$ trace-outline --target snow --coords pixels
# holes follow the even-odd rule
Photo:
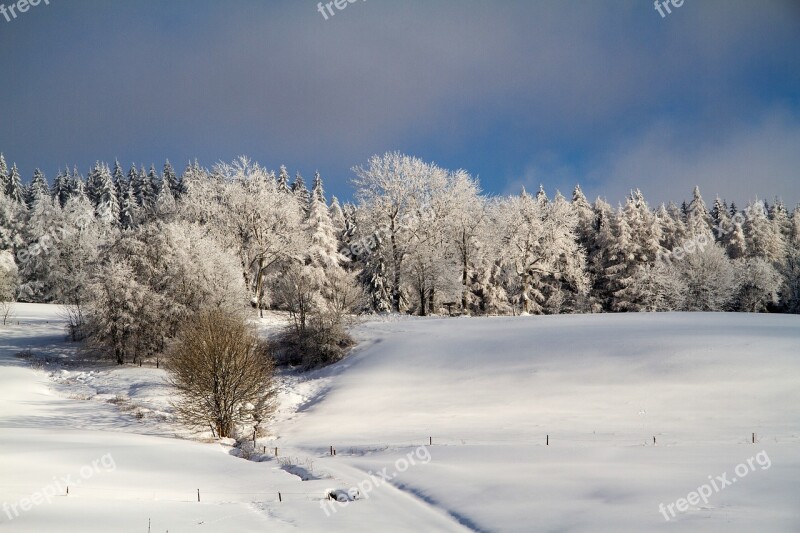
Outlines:
[[[229,443],[207,442],[174,426],[162,369],[68,364],[75,346],[64,342],[63,321],[56,306],[16,304],[14,324],[0,330],[0,505],[55,491],[57,479],[71,474],[76,484],[12,519],[0,508],[0,531],[146,531],[149,518],[154,531],[614,531],[747,531],[795,531],[800,529],[800,446],[800,387],[800,319],[789,315],[647,313],[490,318],[414,319],[394,315],[368,320],[355,330],[359,345],[340,364],[310,373],[282,372],[279,411],[268,436],[258,440],[259,450],[279,448],[279,453],[255,454],[253,462],[236,457]],[[770,458],[769,468],[757,463],[748,474],[666,521],[658,506],[673,504],[717,475],[734,476],[735,468],[762,452]],[[52,362],[37,369],[13,355],[25,349]],[[265,334],[277,330],[282,318],[270,313],[259,326]],[[114,469],[99,464],[85,480],[80,473],[112,456]],[[324,499],[329,492],[354,500],[339,504]]]

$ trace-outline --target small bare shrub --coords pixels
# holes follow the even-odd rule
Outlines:
[[[274,409],[273,361],[268,351],[244,318],[219,311],[211,311],[200,315],[184,325],[179,332],[168,359],[167,368],[171,385],[176,389],[177,397],[173,404],[176,414],[186,424],[197,428],[210,427],[215,436],[222,438],[233,437],[238,426],[256,427],[269,416]]]

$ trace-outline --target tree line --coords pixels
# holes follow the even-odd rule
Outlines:
[[[374,156],[354,171],[354,201],[343,204],[326,195],[320,173],[315,173],[310,190],[299,172],[292,178],[284,166],[273,172],[244,157],[206,169],[192,161],[179,175],[168,161],[160,169],[96,162],[85,177],[75,169],[60,171],[51,184],[39,169],[25,185],[15,165],[9,168],[0,154],[0,287],[6,300],[65,303],[70,314],[71,334],[122,362],[158,358],[183,322],[208,309],[236,312],[248,301],[253,308],[289,310],[293,333],[285,338],[281,349],[287,361],[311,366],[336,360],[347,347],[345,316],[365,312],[441,313],[443,303],[452,303],[461,313],[473,315],[657,311],[764,311],[797,313],[800,308],[800,209],[754,199],[744,210],[717,197],[709,208],[696,187],[689,202],[651,207],[639,190],[634,190],[616,208],[600,197],[591,203],[577,186],[569,200],[557,192],[551,199],[541,186],[537,192],[501,197],[484,195],[477,180],[462,170],[453,171],[397,152]]]

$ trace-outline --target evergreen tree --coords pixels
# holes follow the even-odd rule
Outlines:
[[[103,170],[103,165],[97,160],[95,164],[90,170],[86,182],[86,194],[92,205],[97,210],[100,199],[102,184],[103,180],[102,176]]]
[[[26,200],[29,208],[39,199],[45,196],[50,197],[50,192],[46,178],[40,169],[36,168],[29,188],[27,190],[27,196]]]
[[[285,166],[281,165],[279,170],[279,174],[277,179],[277,183],[278,191],[282,193],[290,193],[292,189],[289,184],[289,175],[287,170]]]
[[[311,196],[306,186],[303,178],[301,174],[297,171],[292,187],[292,191],[303,210],[307,214],[310,207],[310,202]]]
[[[709,239],[712,237],[711,230],[711,217],[700,193],[699,187],[695,186],[693,193],[693,198],[688,207],[686,213],[686,223],[688,234],[693,238],[701,238],[704,236]]]
[[[95,213],[98,220],[105,224],[110,225],[116,224],[120,217],[120,208],[117,196],[117,189],[114,184],[110,169],[105,165],[101,165],[98,173],[96,177],[96,198]]]
[[[331,202],[329,209],[329,213],[337,238],[341,240],[346,223],[344,214],[342,209],[336,196],[333,196]]]
[[[318,201],[324,204],[327,204],[324,191],[322,179],[319,171],[315,172],[312,190],[312,196],[314,201]]]
[[[784,258],[784,246],[783,237],[780,231],[767,216],[764,203],[757,200],[746,208],[744,228],[748,257],[761,257],[780,269]]]
[[[391,284],[387,272],[384,246],[381,238],[377,235],[376,240],[376,245],[374,251],[366,256],[363,267],[359,275],[359,279],[366,289],[370,307],[375,313],[389,313],[392,309],[392,295]]]
[[[123,229],[129,229],[134,227],[136,223],[138,210],[138,206],[134,191],[132,186],[128,185],[125,188],[124,194],[120,200],[120,224]]]
[[[5,193],[9,177],[7,164],[3,154],[0,152],[0,191]]]
[[[112,173],[112,178],[116,191],[117,199],[121,198],[124,194],[124,189],[126,185],[125,180],[125,176],[121,166],[118,160],[115,160],[114,167]]]
[[[327,206],[322,195],[315,193],[311,200],[307,223],[307,230],[309,235],[310,245],[307,253],[308,259],[307,263],[322,270],[327,276],[334,270],[341,269],[341,264],[346,260],[339,252],[339,243],[336,235],[336,231],[332,223]]]
[[[162,173],[162,181],[167,183],[173,200],[181,195],[182,191],[182,187],[180,181],[168,159],[167,159],[164,165]],[[159,195],[161,192],[162,186],[159,190]]]
[[[769,218],[777,230],[784,239],[788,238],[791,234],[791,222],[789,216],[783,202],[779,199],[777,199],[772,205],[769,212]]]
[[[66,172],[63,174],[60,168],[57,175],[54,180],[52,189],[51,190],[51,194],[55,201],[59,202],[59,206],[63,208],[69,198],[71,189],[69,175],[69,170],[67,166]]]
[[[143,190],[143,194],[146,194],[147,205],[149,208],[153,208],[160,188],[161,182],[159,175],[154,165],[151,164],[151,166],[147,175],[147,179],[145,182],[145,186]]]
[[[717,196],[715,199],[714,204],[710,213],[714,230],[714,235],[717,241],[724,244],[726,233],[730,225],[730,219],[727,212],[727,209],[723,201]]]
[[[24,189],[19,171],[18,170],[16,164],[13,164],[6,184],[5,193],[9,199],[20,204],[25,204],[25,198]]]
[[[74,167],[72,175],[70,179],[70,198],[77,197],[89,201],[88,196],[86,193],[86,187],[83,176],[78,172],[77,167]]]
[[[176,203],[171,184],[166,178],[161,181],[159,192],[155,202],[155,210],[159,217],[164,218],[170,218],[175,215],[176,209]]]
[[[620,207],[613,220],[612,231],[612,240],[608,250],[608,263],[605,269],[605,274],[608,284],[608,289],[611,295],[610,310],[619,311],[632,310],[634,304],[627,290],[631,283],[639,264],[636,260],[638,248],[633,241],[631,229],[626,218]]]

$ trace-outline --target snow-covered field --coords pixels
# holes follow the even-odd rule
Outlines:
[[[260,439],[257,448],[273,450],[251,462],[233,456],[228,445],[198,441],[174,425],[162,371],[150,368],[76,367],[52,363],[36,370],[14,354],[30,348],[35,356],[69,357],[75,347],[64,342],[61,320],[54,306],[17,305],[15,325],[0,328],[0,474],[0,531],[149,531],[210,531],[649,531],[800,531],[800,317],[783,315],[709,314],[649,314],[457,319],[375,319],[357,327],[358,347],[341,364],[306,375],[282,375],[280,408],[269,438]],[[361,498],[345,505],[324,502],[328,489],[359,488]],[[705,485],[711,493],[695,499],[692,494]],[[265,332],[275,328],[273,316],[263,322]]]

